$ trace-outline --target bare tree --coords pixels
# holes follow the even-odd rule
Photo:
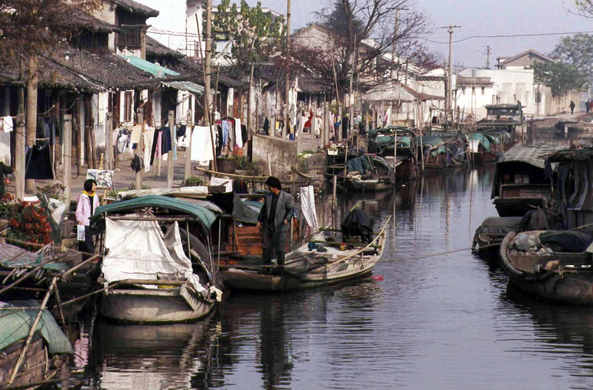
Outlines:
[[[81,16],[90,14],[101,6],[103,0],[0,0],[0,61],[6,64],[13,64],[17,61],[41,54],[45,54],[59,43],[69,39],[80,27]]]
[[[434,63],[434,58],[416,38],[420,34],[428,29],[428,20],[422,13],[413,10],[414,4],[412,0],[335,0],[332,6],[316,14],[321,27],[325,28],[331,38],[320,46],[314,47],[307,43],[295,42],[294,61],[321,79],[334,79],[334,67],[340,89],[347,85],[347,81],[352,73],[364,74],[381,73],[387,68],[395,66],[395,61],[391,60],[393,50],[398,57],[413,53],[407,60],[419,64]],[[407,9],[400,15],[398,29],[395,28],[397,10]]]

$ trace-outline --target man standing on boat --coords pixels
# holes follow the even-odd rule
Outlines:
[[[262,230],[263,265],[271,265],[272,254],[275,252],[278,265],[283,266],[285,253],[284,252],[289,225],[294,211],[294,201],[293,196],[283,191],[280,180],[276,177],[270,176],[265,183],[270,192],[266,197],[258,218],[257,228]]]

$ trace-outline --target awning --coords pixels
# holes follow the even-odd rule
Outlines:
[[[138,57],[130,56],[118,55],[127,60],[127,62],[136,67],[140,69],[157,77],[163,77],[167,75],[172,76],[179,76],[180,74],[176,72],[161,66],[142,59]]]
[[[204,207],[173,198],[155,195],[151,195],[129,200],[116,202],[97,208],[95,215],[92,218],[93,221],[97,219],[103,214],[118,213],[136,210],[148,207],[172,210],[189,215],[193,216],[202,222],[205,227],[209,229],[216,218],[214,214]]]
[[[515,145],[501,156],[499,156],[497,163],[521,162],[529,164],[538,168],[544,169],[547,158],[556,152],[557,152],[566,148],[562,146],[545,145],[531,146]]]
[[[162,82],[163,85],[179,90],[186,91],[192,93],[198,94],[203,96],[205,88],[198,84],[188,81],[171,81],[169,82]]]

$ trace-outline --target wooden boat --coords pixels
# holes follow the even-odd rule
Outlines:
[[[366,155],[349,161],[347,165],[348,175],[340,179],[340,184],[344,186],[349,190],[354,191],[384,191],[394,188],[393,159],[390,161],[378,156],[372,156]]]
[[[487,117],[481,120],[477,124],[479,129],[494,131],[503,131],[509,133],[511,136],[509,147],[515,144],[515,139],[519,140],[524,134],[524,129],[525,123],[521,103],[517,101],[517,104],[498,104],[486,105]]]
[[[287,254],[285,259],[286,265],[278,272],[267,273],[265,267],[261,267],[261,259],[253,263],[242,262],[238,265],[226,265],[221,272],[223,279],[227,285],[234,289],[273,292],[280,292],[314,288],[336,284],[362,277],[371,273],[373,268],[380,259],[384,250],[386,237],[385,232],[389,219],[381,231],[370,243],[354,242],[343,243],[327,241],[323,233],[316,234],[311,242],[324,248],[326,252],[319,252],[311,248],[308,243]]]
[[[482,257],[487,258],[491,258],[498,257],[500,249],[500,245],[505,236],[510,232],[517,232],[524,217],[489,217],[484,220],[480,227],[477,228],[473,239],[472,247],[472,251]]]
[[[393,159],[395,153],[397,166],[395,172],[396,180],[403,181],[413,180],[417,178],[417,161],[416,157],[417,149],[415,132],[407,128],[401,128],[390,127],[382,129],[377,129],[369,132],[369,152],[384,158],[389,161]],[[394,153],[394,147],[397,152]],[[393,138],[396,137],[396,142]]]
[[[500,217],[523,216],[528,211],[536,208],[549,209],[554,207],[555,203],[553,196],[552,183],[550,179],[546,177],[545,171],[546,157],[563,148],[549,145],[531,146],[516,145],[500,156],[497,163],[494,183],[492,193],[493,202]]]
[[[470,152],[472,161],[477,164],[495,162],[499,152],[502,152],[500,145],[494,137],[482,132],[478,132],[468,135],[469,141],[469,146],[468,148]]]
[[[436,136],[437,132],[432,132],[431,134],[423,135],[421,142],[421,152],[422,150],[424,168],[429,171],[440,170],[467,166],[468,162],[466,154],[466,142],[459,132],[455,132],[453,136],[450,132],[443,132],[443,137],[447,135],[447,139]]]
[[[37,388],[43,385],[59,383],[62,379],[67,381],[68,375],[68,356],[74,353],[72,346],[51,315],[47,310],[42,311],[40,322],[33,322],[39,311],[38,304],[34,301],[15,301],[10,304],[2,303],[0,310],[0,373],[0,387],[17,388]],[[37,324],[31,339],[27,343],[30,328],[33,323]],[[57,374],[60,378],[56,379]],[[14,372],[18,365],[16,373]]]
[[[101,276],[98,281],[104,289],[99,306],[101,314],[105,317],[120,321],[140,323],[168,323],[198,320],[208,315],[220,299],[221,292],[215,286],[214,269],[209,251],[203,242],[209,242],[210,228],[216,217],[213,213],[204,207],[177,199],[158,196],[145,196],[125,201],[117,202],[98,208],[94,220],[101,218],[104,228],[100,234],[102,238],[100,245],[106,253],[101,262]],[[183,222],[186,230],[182,233],[179,224]],[[183,234],[187,243],[180,242]]]
[[[542,248],[540,242],[544,234],[558,233],[560,232],[531,231],[517,234],[512,232],[505,236],[500,248],[501,265],[504,271],[509,277],[509,283],[523,291],[544,299],[576,304],[593,304],[593,270],[591,258],[593,251],[591,245],[583,252],[560,252]],[[529,251],[519,251],[516,247],[517,240],[532,240],[536,247]]]

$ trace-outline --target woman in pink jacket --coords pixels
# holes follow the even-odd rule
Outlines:
[[[97,182],[93,179],[89,179],[84,182],[84,191],[79,196],[77,201],[76,216],[77,224],[85,226],[85,240],[79,242],[79,250],[87,254],[94,254],[95,250],[90,227],[90,218],[95,212],[96,208],[100,205],[97,193],[96,195]],[[82,257],[88,258],[88,255]]]

